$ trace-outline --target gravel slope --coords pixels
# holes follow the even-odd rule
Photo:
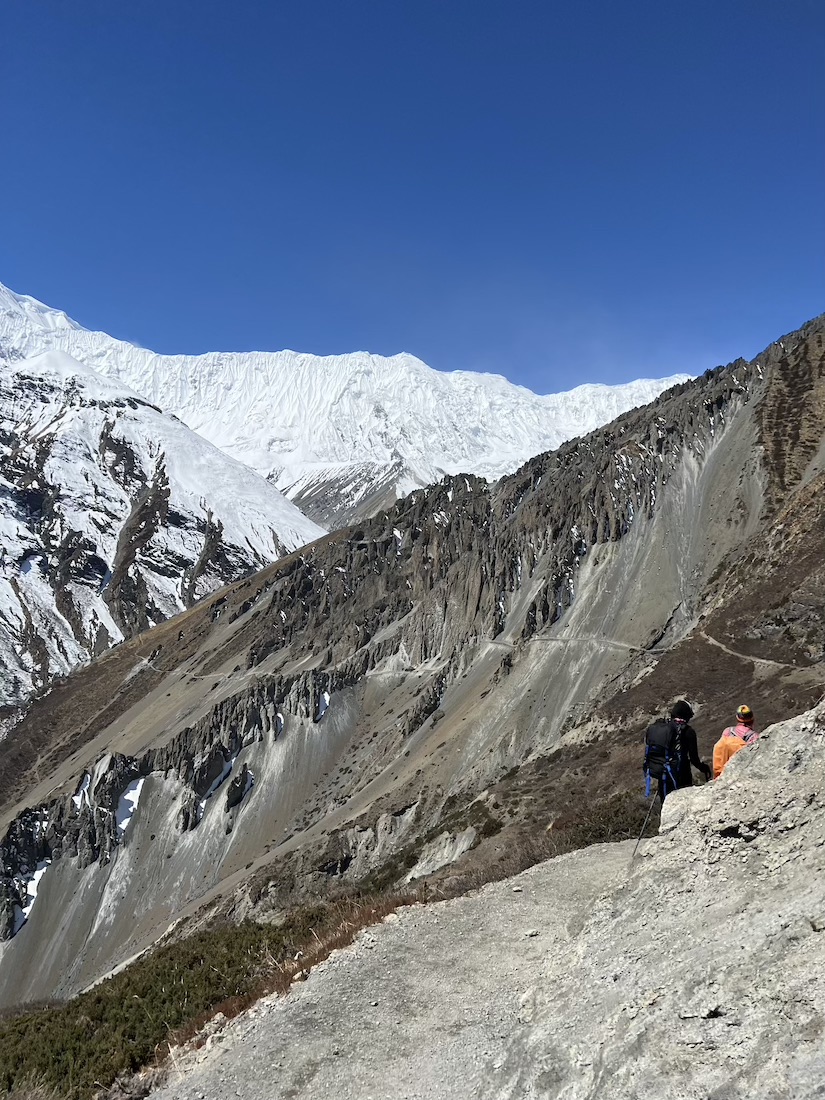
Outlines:
[[[582,868],[578,859],[558,859],[549,883],[546,866],[487,888],[476,896],[432,906],[402,910],[314,969],[305,983],[296,983],[287,998],[269,998],[212,1040],[205,1057],[182,1076],[173,1073],[169,1087],[153,1095],[166,1098],[225,1097],[360,1097],[473,1097],[505,1061],[512,1036],[525,1023],[524,1004],[530,1002],[547,952],[570,946],[569,916],[588,909],[606,885],[619,877],[630,856],[627,845],[605,846],[601,858]],[[548,905],[547,887],[553,890],[553,905]]]
[[[825,1098],[825,704],[817,710],[773,728],[756,746],[738,755],[719,782],[669,798],[660,837],[645,843],[632,863],[630,844],[595,847],[548,863],[459,901],[402,911],[318,968],[285,999],[269,999],[211,1038],[206,1049],[181,1059],[155,1100],[314,1098],[420,1100],[427,1098],[686,1098],[708,1100]]]

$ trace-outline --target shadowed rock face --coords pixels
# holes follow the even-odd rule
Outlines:
[[[224,591],[76,673],[33,707],[13,744],[0,745],[0,788],[5,824],[13,822],[23,798],[45,819],[44,848],[55,854],[24,927],[2,950],[0,1000],[67,994],[153,941],[174,918],[220,908],[267,919],[288,903],[395,865],[403,878],[419,855],[431,874],[439,859],[481,860],[516,829],[539,826],[638,781],[640,728],[678,694],[694,701],[705,753],[736,704],[747,697],[761,723],[801,710],[821,692],[823,450],[805,410],[823,396],[823,325],[820,319],[752,361],[722,367],[591,434],[535,459],[493,487],[468,475],[448,478],[358,526],[340,531]],[[83,850],[97,853],[95,865],[80,868],[64,840],[84,773],[99,775],[85,796],[93,811],[105,753],[129,761],[119,789],[146,777],[128,827],[107,833],[103,822]],[[800,386],[807,459],[773,440],[785,430],[771,410]],[[21,902],[20,824],[16,846],[1,846],[7,913]],[[531,765],[508,777],[530,755]]]

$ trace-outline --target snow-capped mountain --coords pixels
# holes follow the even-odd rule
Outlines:
[[[530,463],[493,485],[467,474],[411,494],[389,510],[199,602],[182,620],[160,625],[74,673],[47,698],[33,702],[12,744],[0,743],[0,813],[10,825],[0,840],[0,983],[0,1009],[28,1000],[65,999],[149,947],[175,921],[182,930],[247,919],[269,924],[294,908],[357,890],[404,889],[423,879],[439,890],[477,886],[484,869],[497,878],[510,852],[529,854],[537,833],[561,848],[641,828],[639,730],[680,695],[696,706],[700,753],[705,760],[740,699],[752,706],[762,728],[821,699],[825,664],[825,427],[825,317],[773,345],[749,364],[740,359]],[[726,860],[705,836],[702,844],[724,870]],[[756,852],[755,881],[771,874]],[[758,827],[746,816],[747,836],[759,840]],[[796,796],[801,821],[811,807]],[[789,408],[799,432],[788,433]],[[734,932],[742,915],[729,911]],[[739,850],[752,842],[732,835]]]
[[[388,358],[362,353],[321,357],[293,352],[213,353],[196,356],[156,354],[101,333],[86,330],[62,313],[0,287],[0,347],[8,355],[26,356],[59,347],[103,375],[120,381],[184,422],[228,454],[270,479],[304,510],[321,521],[339,523],[371,513],[412,489],[436,481],[445,474],[472,473],[493,480],[519,467],[527,459],[612,420],[623,411],[649,402],[670,386],[686,380],[685,375],[613,386],[585,385],[557,395],[539,396],[496,375],[435,371],[412,355],[400,354]]]
[[[0,710],[19,707],[34,690],[105,648],[182,610],[201,597],[325,533],[289,502],[275,487],[118,382],[104,378],[57,349],[31,359],[0,363]]]

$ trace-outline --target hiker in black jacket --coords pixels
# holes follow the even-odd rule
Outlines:
[[[685,700],[678,700],[671,709],[670,716],[678,728],[679,748],[679,765],[676,777],[677,788],[687,787],[693,785],[692,765],[703,774],[706,780],[710,779],[711,773],[710,767],[700,759],[698,751],[697,736],[695,730],[688,724],[693,716],[693,710]]]

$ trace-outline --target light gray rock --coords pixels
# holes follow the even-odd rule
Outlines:
[[[333,955],[285,998],[268,1000],[227,1028],[221,1048],[177,1058],[167,1085],[153,1094],[159,1100],[207,1095],[214,1100],[241,1094],[251,1100],[283,1097],[400,1100],[449,1097],[513,1100],[529,1097],[716,1100],[811,1100],[825,1093],[825,702],[808,714],[774,727],[754,746],[736,756],[719,782],[671,795],[665,807],[662,835],[643,843],[634,861],[631,843],[595,847],[537,866],[513,882],[495,884],[472,896],[426,908],[412,907]],[[533,926],[543,934],[529,938],[516,931]]]

